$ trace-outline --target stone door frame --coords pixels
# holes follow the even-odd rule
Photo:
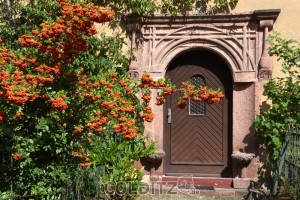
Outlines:
[[[133,16],[129,15],[125,15],[123,19],[126,24],[127,32],[127,38],[129,46],[133,51],[135,58],[132,62],[128,74],[134,79],[139,78],[143,72],[147,71],[155,78],[159,78],[164,77],[169,63],[177,56],[186,51],[196,49],[204,49],[216,54],[227,63],[232,75],[233,81],[232,145],[233,153],[237,152],[257,154],[256,134],[253,128],[253,122],[255,115],[259,113],[260,97],[262,93],[262,86],[263,80],[272,78],[272,61],[267,52],[268,44],[267,46],[266,39],[274,24],[280,12],[279,8],[271,10],[258,10],[246,13],[235,14],[197,15],[175,16],[157,15],[146,17],[140,20]],[[156,117],[153,123],[146,125],[146,131],[150,138],[156,141],[159,151],[163,152],[163,121],[167,119],[163,115],[163,107],[155,107],[153,103],[154,113]],[[256,172],[257,159],[253,159],[246,169],[233,166],[233,175],[242,178],[252,177]],[[164,172],[161,165],[155,173],[163,176]]]

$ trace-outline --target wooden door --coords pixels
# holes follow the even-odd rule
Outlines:
[[[165,114],[170,116],[165,121],[165,134],[164,141],[166,156],[164,167],[166,175],[173,175],[188,174],[196,176],[211,176],[218,177],[222,176],[227,177],[230,173],[229,167],[230,162],[228,152],[229,152],[228,143],[230,137],[228,137],[230,129],[228,126],[229,106],[232,94],[230,74],[224,71],[227,69],[224,63],[218,59],[209,59],[202,53],[199,58],[199,55],[174,62],[167,72],[167,76],[171,78],[172,82],[179,87],[182,82],[189,81],[197,87],[206,85],[211,88],[216,89],[220,88],[225,94],[225,98],[219,103],[211,105],[207,105],[202,102],[194,102],[190,101],[186,109],[180,109],[176,107],[176,101],[180,94],[179,90],[169,98],[165,107]],[[228,76],[226,79],[224,76]]]

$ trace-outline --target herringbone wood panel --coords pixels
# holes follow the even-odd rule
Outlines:
[[[167,159],[166,160],[166,173],[180,173],[203,174],[207,173],[218,174],[224,173],[228,163],[228,138],[227,119],[228,101],[226,97],[220,103],[212,105],[206,105],[206,110],[204,115],[189,115],[189,110],[187,108],[183,110],[176,107],[176,100],[180,95],[179,91],[172,95],[168,102],[167,106],[172,109],[172,123],[165,126],[167,131],[165,139]],[[203,67],[200,65],[182,65],[173,68],[166,73],[171,79],[173,83],[179,87],[182,82],[189,81],[194,75],[200,75],[205,78],[206,85],[211,88],[216,89],[220,88],[225,93],[225,89],[223,83],[215,73],[207,67]]]

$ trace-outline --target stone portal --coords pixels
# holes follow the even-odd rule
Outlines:
[[[171,64],[175,59],[188,52],[209,52],[214,56],[223,62],[229,75],[228,75],[232,98],[229,104],[227,125],[232,128],[227,129],[227,149],[228,167],[230,165],[229,176],[236,178],[241,182],[240,186],[237,183],[236,187],[247,187],[240,179],[247,182],[249,178],[257,177],[257,169],[259,165],[257,137],[253,125],[253,120],[258,113],[261,100],[263,80],[271,79],[272,75],[272,63],[270,58],[267,53],[268,46],[266,42],[266,38],[272,29],[275,21],[281,10],[258,10],[253,12],[238,14],[196,15],[177,16],[175,17],[160,15],[146,17],[141,20],[129,15],[123,17],[126,24],[127,30],[128,43],[134,52],[135,58],[131,63],[129,74],[132,78],[137,79],[142,73],[146,71],[156,78],[165,77],[168,70]],[[165,152],[167,143],[164,140],[168,139],[163,125],[167,118],[168,112],[167,108],[153,106],[156,117],[153,123],[146,125],[146,132],[152,139],[156,141],[159,149],[159,155],[165,155],[168,161],[170,152]],[[168,170],[163,168],[167,166],[156,161],[155,166],[152,170],[151,175],[161,176],[166,174]],[[244,157],[251,158],[241,164],[241,159],[235,159],[242,157],[236,155],[243,155]],[[180,172],[185,173],[184,168]],[[221,160],[215,158],[216,162]]]

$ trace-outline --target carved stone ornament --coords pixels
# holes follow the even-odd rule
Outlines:
[[[260,69],[258,73],[258,76],[259,80],[268,80],[272,78],[272,70],[270,69],[266,69],[262,68],[264,69]]]
[[[234,82],[254,82],[258,80],[266,79],[270,78],[272,71],[272,62],[267,52],[266,38],[271,30],[280,10],[260,10],[252,12],[239,14],[196,15],[180,16],[173,17],[162,15],[156,15],[149,17],[145,17],[142,22],[130,15],[125,15],[123,18],[126,24],[129,44],[133,50],[136,58],[129,68],[142,74],[145,70],[157,77],[163,77],[167,68],[169,63],[178,55],[186,51],[197,49],[203,49],[214,53],[221,57],[230,67]]]
[[[129,79],[135,80],[139,80],[139,72],[134,70],[129,70],[127,73],[127,75],[131,78]]]

